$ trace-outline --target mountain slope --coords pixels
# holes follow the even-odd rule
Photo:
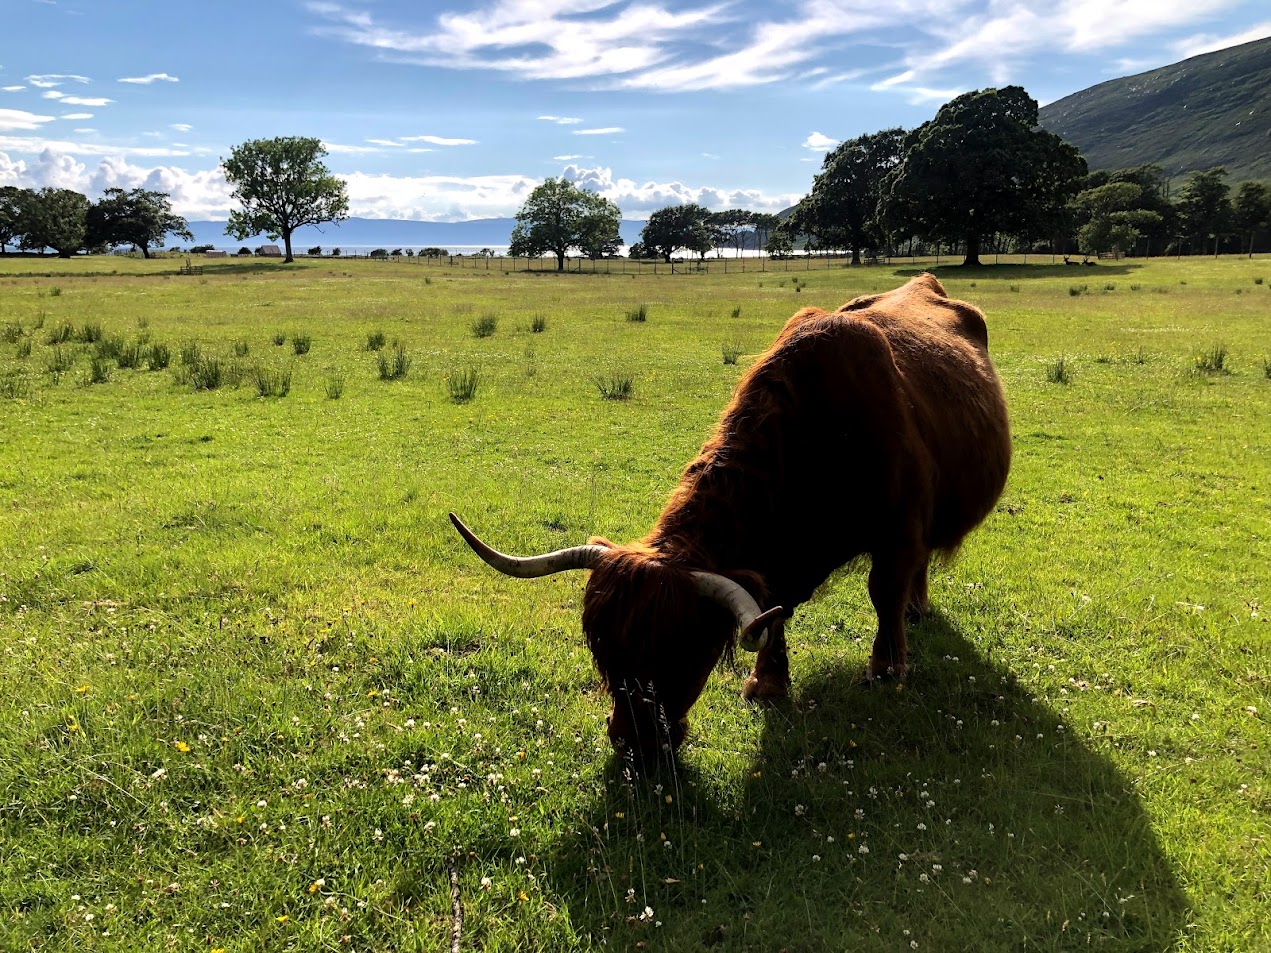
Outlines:
[[[1216,52],[1204,54],[1156,70],[1105,82],[1052,103],[1040,109],[1040,125],[1077,146],[1093,169],[1130,167],[1150,163],[1160,163],[1169,178],[1178,180],[1190,172],[1225,165],[1231,184],[1258,179],[1271,181],[1271,37]]]

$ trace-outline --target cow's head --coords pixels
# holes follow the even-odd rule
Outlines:
[[[687,731],[687,713],[704,688],[708,676],[740,625],[739,645],[756,652],[767,642],[769,620],[783,611],[779,605],[763,613],[747,589],[728,577],[669,564],[647,548],[617,546],[602,540],[534,557],[510,557],[488,547],[452,513],[451,520],[470,547],[488,564],[506,574],[526,579],[572,569],[590,569],[582,616],[583,629],[604,684],[614,700],[607,729],[614,748],[643,758],[677,749]]]

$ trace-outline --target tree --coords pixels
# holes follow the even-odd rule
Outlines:
[[[243,209],[231,212],[225,232],[240,241],[262,232],[275,241],[281,238],[285,244],[285,263],[294,262],[291,239],[293,231],[300,226],[340,222],[348,217],[348,196],[345,182],[332,174],[320,160],[328,153],[318,138],[281,137],[270,139],[250,140],[232,149],[229,158],[221,160],[226,180],[235,188],[231,195],[243,205]]]
[[[515,257],[536,257],[551,251],[556,257],[558,271],[564,271],[566,255],[571,248],[581,248],[594,257],[604,254],[606,248],[616,249],[621,242],[618,231],[622,215],[615,204],[594,192],[580,188],[562,177],[558,179],[549,178],[533,190],[516,216],[517,223],[511,235],[509,254]]]
[[[1271,229],[1271,192],[1265,184],[1258,182],[1246,182],[1241,185],[1233,205],[1233,223],[1240,234],[1248,236],[1248,255],[1252,257],[1255,238],[1259,231]]]
[[[22,217],[25,204],[30,201],[32,193],[28,190],[12,186],[2,186],[0,190],[0,254],[7,252],[7,246],[18,243],[22,234]]]
[[[66,189],[44,188],[31,193],[21,204],[20,224],[22,249],[35,249],[54,248],[60,257],[69,258],[84,247],[87,234],[88,199],[81,193]]]
[[[90,247],[131,244],[140,249],[144,257],[148,259],[150,245],[162,245],[166,235],[172,233],[190,242],[194,238],[185,219],[172,212],[169,196],[164,193],[137,188],[130,191],[111,187],[104,192],[103,198],[89,208],[87,215],[88,236],[85,243]]]
[[[659,254],[669,263],[674,252],[681,248],[697,253],[703,257],[714,246],[708,222],[710,213],[703,207],[695,203],[671,206],[653,212],[642,231],[641,238],[643,245]]]
[[[1213,238],[1214,256],[1218,255],[1219,240],[1228,233],[1231,224],[1232,210],[1229,194],[1229,186],[1223,181],[1227,174],[1224,167],[1219,166],[1203,172],[1192,172],[1180,192],[1178,209],[1182,227],[1189,236]]]
[[[774,213],[767,213],[751,212],[751,220],[755,241],[755,248],[760,249],[766,249],[770,235],[779,225],[781,221],[778,215]]]
[[[1078,232],[1078,244],[1084,254],[1096,254],[1111,250],[1118,259],[1125,250],[1133,247],[1145,228],[1159,224],[1162,217],[1157,213],[1140,207],[1144,189],[1132,182],[1116,181],[1081,192],[1072,203],[1078,211],[1086,215],[1088,219]]]
[[[793,228],[812,236],[822,247],[851,248],[853,265],[861,264],[861,249],[881,245],[885,240],[885,234],[877,215],[884,179],[901,161],[906,132],[899,127],[845,141],[825,156],[821,173],[815,179],[811,192],[795,207]]]
[[[1042,230],[1078,192],[1087,167],[1076,148],[1052,133],[1037,130],[1038,105],[1020,86],[964,93],[941,108],[933,119],[907,135],[902,162],[887,175],[883,185],[882,218],[892,230],[905,229],[924,238],[965,242],[965,265],[978,265],[982,239],[995,233],[1017,234]]]

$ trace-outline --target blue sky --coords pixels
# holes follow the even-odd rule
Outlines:
[[[171,194],[177,211],[193,219],[224,218],[233,206],[217,166],[233,145],[254,137],[313,135],[327,143],[329,167],[348,181],[353,215],[446,221],[513,215],[531,188],[546,177],[564,175],[613,199],[630,219],[675,202],[776,211],[798,201],[834,142],[895,125],[916,127],[960,91],[1014,83],[1044,103],[1105,80],[1271,35],[1271,5],[1265,0],[510,0],[224,0],[215,4],[130,0],[0,0],[0,184],[68,187],[95,196],[109,186],[158,188]]]

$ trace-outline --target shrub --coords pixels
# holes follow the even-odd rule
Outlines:
[[[343,251],[338,247],[334,247],[331,252],[331,257],[341,257]]]
[[[308,256],[320,256],[322,252],[321,246],[314,246],[309,248],[307,252]]]
[[[1012,284],[1008,286],[1008,290],[1013,293],[1019,293],[1020,289],[1020,285]]]
[[[406,377],[411,365],[411,360],[407,353],[406,348],[400,342],[395,342],[393,346],[393,352],[391,357],[384,353],[380,354],[378,362],[380,380],[398,380]]]
[[[542,333],[546,328],[546,318],[542,315],[535,315],[531,321],[531,329],[532,333]]]
[[[1132,292],[1137,292],[1141,290],[1143,286],[1140,284],[1131,284],[1129,287]]]
[[[1230,370],[1227,366],[1228,352],[1226,346],[1220,343],[1212,346],[1207,350],[1202,352],[1195,357],[1194,362],[1195,369],[1198,373],[1211,375],[1220,374],[1229,374]]]
[[[286,334],[282,332],[275,332],[272,337],[272,341],[275,346],[282,346],[286,341]]]
[[[341,397],[344,389],[345,379],[343,375],[338,373],[333,373],[326,378],[325,385],[325,392],[328,399],[335,400]]]
[[[387,250],[382,248],[376,248],[370,252],[369,257],[373,259],[380,259],[387,258],[388,254]]]
[[[250,350],[250,346],[248,341],[244,339],[238,339],[234,345],[234,354],[239,357],[244,357],[248,355]]]
[[[1060,357],[1059,359],[1047,366],[1047,380],[1051,383],[1068,385],[1071,381],[1071,372],[1069,364],[1064,357]]]
[[[374,352],[382,349],[386,343],[386,335],[381,331],[376,331],[368,335],[366,346],[366,350]]]
[[[396,248],[390,252],[390,257],[402,257],[404,251],[400,248]]]
[[[478,389],[480,375],[477,367],[469,367],[462,370],[447,374],[445,379],[450,400],[455,403],[466,403],[474,398]]]
[[[724,365],[736,365],[743,350],[742,345],[738,342],[729,342],[722,345],[722,359]]]
[[[1262,285],[1264,282],[1264,278],[1260,276],[1253,279],[1255,285]]]
[[[737,306],[732,309],[731,317],[736,318],[740,318],[742,311],[742,306]]]
[[[53,286],[49,291],[49,295],[52,297],[60,297],[62,294],[62,289],[58,286]]]
[[[626,319],[630,322],[638,322],[642,323],[647,321],[648,313],[648,309],[647,304],[642,304],[637,308],[627,312]]]
[[[167,345],[160,343],[151,344],[146,358],[149,371],[163,370],[169,366],[171,358],[171,352]]]
[[[624,372],[612,372],[608,374],[596,377],[595,382],[601,397],[606,400],[627,400],[632,396],[634,388],[632,374]]]
[[[298,356],[307,354],[311,348],[311,337],[308,335],[293,335],[292,339],[293,353]]]
[[[478,338],[485,338],[493,335],[497,328],[497,318],[492,314],[485,314],[471,325],[471,330],[474,336]]]
[[[1069,286],[1068,292],[1070,296],[1080,296],[1087,286],[1082,286]]]

